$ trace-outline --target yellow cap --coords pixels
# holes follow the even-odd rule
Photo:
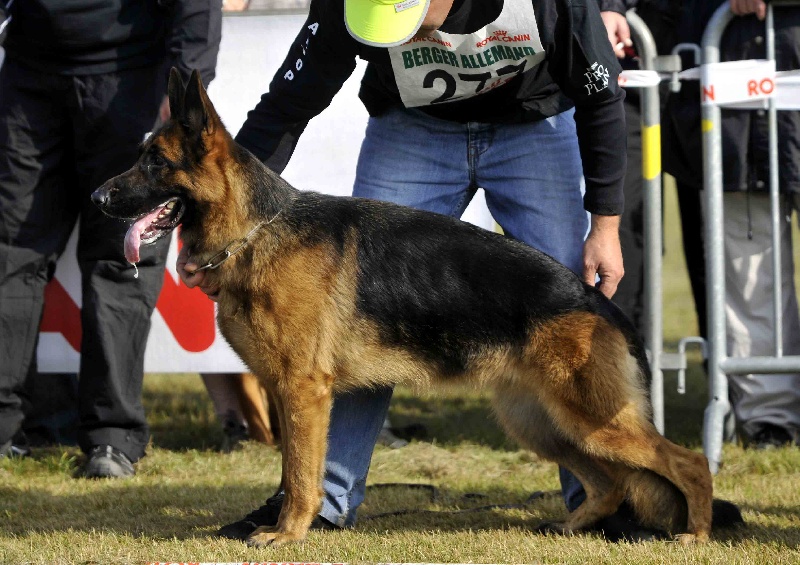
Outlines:
[[[402,44],[413,37],[420,27],[428,9],[429,0],[345,0],[345,23],[350,34],[357,40],[365,44],[380,47],[389,47]]]

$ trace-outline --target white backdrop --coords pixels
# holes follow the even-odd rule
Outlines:
[[[209,94],[224,123],[231,132],[238,131],[250,110],[267,90],[270,80],[285,56],[285,51],[276,51],[275,46],[284,49],[296,35],[305,20],[304,15],[249,15],[223,17],[223,35],[216,77],[209,89]],[[145,356],[145,370],[149,372],[235,372],[243,369],[242,364],[217,332],[213,322],[213,304],[197,290],[190,291],[181,285],[174,268],[178,244],[173,240],[165,274],[165,287],[153,316],[153,325]],[[350,195],[359,147],[367,121],[367,114],[357,96],[359,83],[365,64],[361,63],[328,109],[311,122],[301,138],[296,151],[283,176],[297,188],[341,195]],[[38,352],[39,367],[42,372],[77,371],[79,360],[77,348],[80,337],[80,279],[75,258],[75,234],[58,265],[56,279],[48,288],[46,306]],[[491,229],[492,221],[480,191],[465,214],[464,219]]]

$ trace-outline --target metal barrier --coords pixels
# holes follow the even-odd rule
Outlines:
[[[650,391],[653,410],[653,422],[660,433],[664,434],[664,389],[662,365],[663,337],[662,237],[661,136],[659,91],[656,85],[641,87],[640,107],[641,111],[643,194],[644,238],[644,252],[645,256],[644,273],[645,344],[648,351],[652,375]],[[648,26],[632,9],[625,14],[639,55],[641,70],[654,70],[657,53],[655,42]]]
[[[661,434],[665,433],[664,384],[664,371],[673,370],[678,371],[678,392],[683,394],[685,390],[686,345],[690,343],[704,343],[701,338],[687,337],[680,340],[677,353],[664,352],[663,335],[663,289],[662,268],[663,232],[660,101],[658,73],[671,73],[676,77],[680,67],[680,57],[658,55],[654,39],[647,25],[632,8],[626,15],[639,57],[641,70],[649,74],[635,87],[641,91],[640,102],[642,148],[644,265],[644,335],[652,376],[650,390],[654,424]]]
[[[780,269],[781,251],[779,236],[779,197],[777,143],[777,109],[775,99],[771,97],[768,102],[771,216],[773,248],[773,271],[776,275],[774,289],[775,355],[743,358],[727,357],[726,338],[724,249],[722,148],[721,129],[721,104],[706,102],[702,107],[703,155],[704,162],[705,216],[708,321],[709,385],[709,403],[705,409],[703,435],[704,450],[712,472],[716,473],[720,467],[725,427],[725,419],[731,409],[728,397],[728,374],[800,372],[800,356],[782,356],[783,331],[780,307],[781,303]],[[702,62],[704,66],[720,62],[719,45],[725,28],[734,18],[726,1],[713,15],[706,28],[702,41]],[[767,4],[766,31],[767,60],[775,60],[773,4],[796,5],[796,0],[786,2],[775,0]]]
[[[664,371],[678,371],[678,391],[681,395],[685,392],[686,344],[701,344],[705,355],[705,341],[698,337],[686,337],[680,340],[677,353],[665,353],[663,341],[663,290],[662,267],[663,233],[660,99],[658,74],[671,73],[673,86],[679,84],[677,76],[681,62],[678,55],[658,55],[654,39],[645,22],[631,9],[626,15],[639,56],[641,70],[651,73],[635,87],[641,91],[640,104],[642,144],[644,261],[644,332],[652,376],[650,390],[654,423],[661,435],[665,432],[664,385]]]

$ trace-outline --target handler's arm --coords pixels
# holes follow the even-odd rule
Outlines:
[[[236,136],[236,140],[274,171],[280,174],[286,166],[302,133],[310,120],[329,106],[333,98],[340,90],[355,68],[358,49],[357,43],[349,36],[344,25],[343,9],[338,3],[316,1],[311,3],[309,15],[289,50],[288,54],[271,81],[269,90],[249,113],[246,121]]]
[[[203,85],[206,89],[215,76],[217,60],[221,38],[221,0],[183,0],[172,4],[170,9],[171,19],[170,29],[166,39],[167,52],[164,70],[168,72],[173,66],[180,72],[184,82],[188,81],[193,69],[199,71]],[[168,98],[165,92],[159,111],[154,130],[169,119],[170,111]]]
[[[627,160],[625,116],[623,103],[625,94],[618,84],[617,79],[621,68],[612,48],[596,2],[556,2],[563,15],[556,25],[553,50],[550,54],[549,72],[561,89],[575,104],[575,119],[586,190],[584,198],[584,208],[592,215],[591,228],[583,249],[583,280],[590,285],[595,285],[595,278],[600,276],[598,287],[608,298],[613,295],[624,272],[618,230],[624,205],[623,184]]]
[[[184,81],[188,80],[193,70],[198,70],[203,84],[206,89],[215,76],[217,60],[221,38],[222,17],[221,12],[221,0],[181,0],[173,4],[171,26],[166,42],[167,51],[166,72],[173,66],[178,69]]]
[[[762,0],[731,0],[730,4],[730,8],[733,13],[739,16],[743,16],[751,14],[755,14],[758,19],[764,21],[766,14],[766,3]]]
[[[584,246],[583,259],[583,278],[587,284],[594,285],[596,276],[600,279],[598,289],[609,298],[613,296],[624,273],[623,260],[619,237],[620,216],[624,205],[622,186],[627,159],[624,109],[621,98],[601,109],[576,107],[576,122],[586,184],[585,207],[592,215],[590,231]]]

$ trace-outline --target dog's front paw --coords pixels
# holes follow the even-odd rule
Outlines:
[[[562,535],[567,534],[572,532],[567,529],[563,522],[543,522],[534,530],[538,533],[546,535],[547,534],[555,534]]]
[[[689,533],[679,534],[675,536],[674,540],[684,545],[689,545],[697,543],[707,543],[709,540],[709,536],[707,532],[700,532],[696,533]]]
[[[271,545],[279,545],[291,542],[302,541],[305,537],[305,533],[300,534],[291,532],[280,531],[278,528],[269,526],[262,526],[254,530],[246,540],[247,545],[251,547],[263,547]]]

